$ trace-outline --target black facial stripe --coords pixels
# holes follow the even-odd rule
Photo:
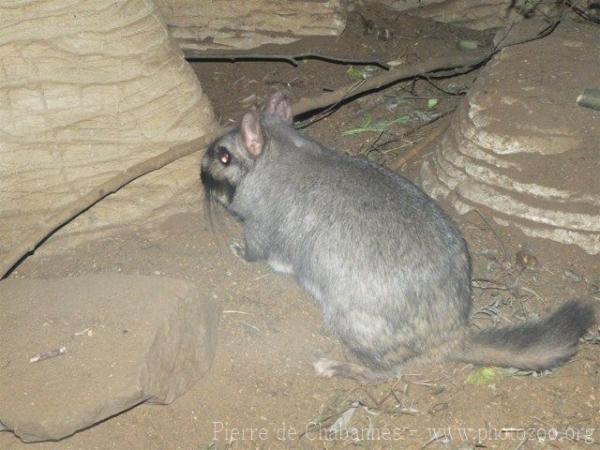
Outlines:
[[[206,191],[210,194],[218,197],[223,196],[227,199],[228,204],[232,202],[235,194],[236,188],[235,186],[231,184],[228,180],[224,179],[216,179],[209,173],[203,169],[201,171],[200,177]]]
[[[211,158],[211,159],[215,157],[216,153],[216,143],[213,143],[208,147],[206,152],[207,156]]]

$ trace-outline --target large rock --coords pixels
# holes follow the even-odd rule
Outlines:
[[[528,235],[576,245],[591,254],[600,254],[600,111],[577,106],[576,99],[586,87],[600,86],[600,34],[595,26],[565,22],[546,38],[506,48],[486,66],[453,118],[452,126],[436,148],[433,158],[423,166],[421,175],[424,188],[435,198],[447,197],[461,214],[476,209],[486,211],[498,223],[503,225],[514,224]],[[523,21],[511,31],[531,36],[538,30]]]
[[[345,7],[342,0],[155,0],[166,22],[172,35],[183,50],[231,50],[255,48],[265,44],[285,44],[293,42],[303,36],[340,35],[345,27]]]
[[[526,17],[541,17],[556,16],[560,14],[562,5],[551,2],[531,2],[525,0],[389,0],[380,0],[378,1],[400,11],[404,11],[408,14],[434,20],[438,22],[449,23],[476,30],[485,30],[491,28],[501,27],[509,23],[519,21]]]
[[[215,126],[212,109],[192,68],[186,63],[180,50],[169,38],[166,26],[153,3],[145,0],[91,0],[76,2],[15,0],[0,3],[2,30],[0,34],[0,241],[0,257],[35,232],[50,230],[49,219],[58,214],[83,195],[134,164],[167,150],[170,146],[199,137]],[[72,236],[55,249],[64,248],[96,234],[105,233],[117,227],[144,223],[183,210],[199,198],[189,194],[197,182],[197,155],[177,162],[153,174],[143,177],[91,209],[59,233]]]
[[[218,311],[195,287],[185,281],[160,277],[129,276],[108,274],[51,280],[10,279],[0,283],[0,424],[0,428],[11,430],[26,442],[62,438],[145,401],[168,404],[184,392],[209,369],[214,354]],[[64,354],[32,363],[31,357],[63,348]]]

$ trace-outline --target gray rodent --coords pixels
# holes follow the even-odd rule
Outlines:
[[[594,309],[584,301],[569,301],[544,320],[505,328],[493,328],[473,333],[468,327],[471,304],[471,264],[465,241],[452,221],[431,198],[410,181],[369,161],[337,153],[299,134],[292,126],[291,102],[280,92],[269,97],[264,113],[246,112],[239,127],[211,145],[201,161],[201,178],[209,202],[218,201],[242,221],[244,229],[244,244],[232,248],[245,261],[265,261],[275,271],[292,274],[322,309],[323,319],[330,330],[346,346],[356,363],[321,359],[313,365],[319,375],[349,377],[365,382],[378,382],[401,375],[402,365],[410,361],[457,361],[534,370],[553,368],[569,359],[577,350],[578,340],[594,322]]]

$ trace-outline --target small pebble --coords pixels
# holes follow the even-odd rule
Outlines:
[[[536,269],[539,265],[538,259],[531,253],[527,249],[522,249],[517,252],[516,257],[516,262],[517,266],[523,269]]]
[[[565,276],[569,279],[575,282],[579,282],[583,281],[583,277],[576,272],[570,269],[566,269],[564,272]]]

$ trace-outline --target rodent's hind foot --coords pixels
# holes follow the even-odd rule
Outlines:
[[[384,382],[398,377],[397,373],[390,371],[380,372],[374,371],[364,366],[357,364],[332,360],[325,358],[321,358],[314,362],[313,366],[317,375],[321,377],[328,378],[337,377],[353,379],[364,384],[375,384]]]

